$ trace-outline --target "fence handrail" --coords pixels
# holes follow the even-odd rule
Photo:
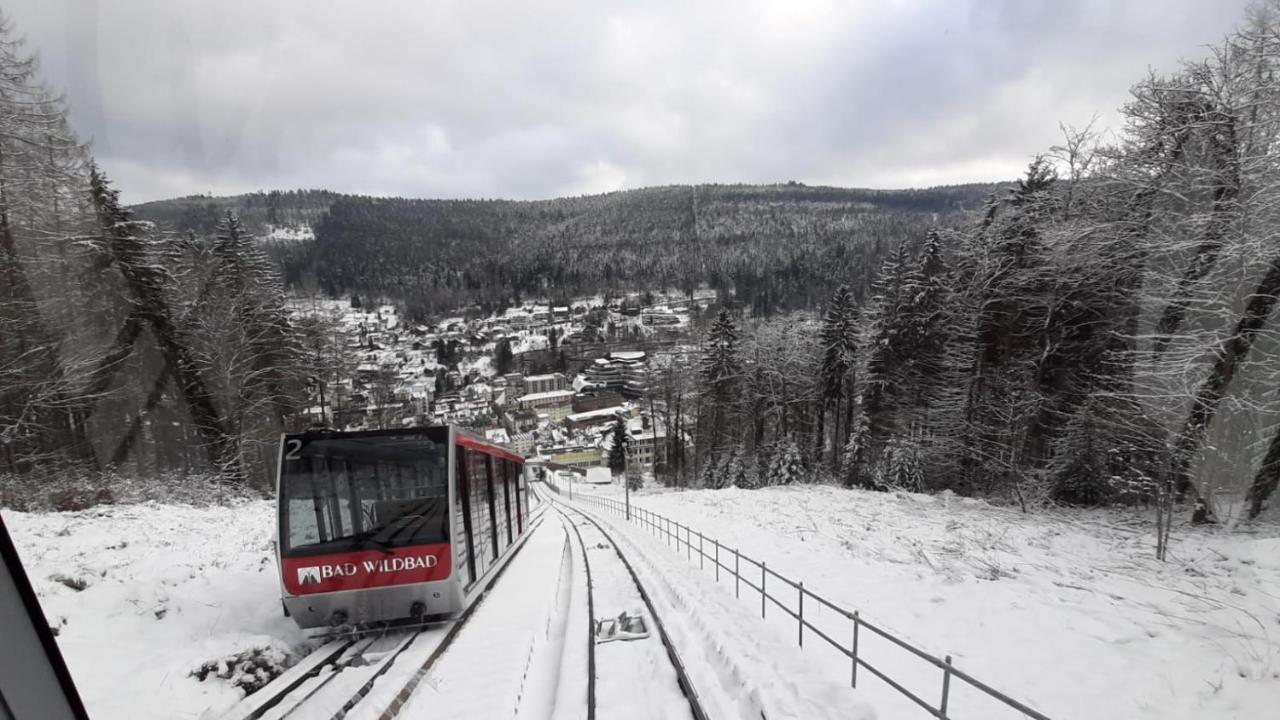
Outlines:
[[[820,637],[832,647],[851,659],[851,686],[857,687],[857,669],[862,667],[925,710],[933,717],[946,720],[952,679],[963,681],[970,687],[1035,720],[1050,720],[1047,716],[955,667],[951,661],[951,655],[940,658],[920,649],[862,617],[858,611],[850,611],[807,589],[802,581],[795,581],[768,567],[766,563],[746,556],[738,549],[655,512],[631,505],[629,515],[621,502],[610,498],[578,494],[571,499],[596,505],[623,516],[663,537],[669,546],[674,539],[677,554],[683,541],[687,558],[692,559],[693,548],[692,537],[696,534],[699,540],[698,553],[700,566],[705,568],[703,561],[712,560],[717,573],[717,582],[721,570],[727,571],[735,579],[735,596],[740,592],[739,587],[743,585],[761,595],[761,615],[765,616],[766,598],[799,623],[798,638],[802,648],[805,629]],[[943,671],[940,705],[934,707],[858,654],[858,634],[863,628]],[[848,647],[804,619],[805,598],[812,599],[853,623],[852,648]],[[766,585],[770,575],[798,592],[799,610],[793,610],[780,599],[768,593]],[[758,584],[742,573],[741,562],[754,572],[758,569]],[[735,563],[731,566],[723,563],[719,555],[722,550],[732,552]],[[707,540],[715,544],[715,557],[706,554],[705,547]],[[545,485],[558,495],[563,494],[553,482],[544,481]]]

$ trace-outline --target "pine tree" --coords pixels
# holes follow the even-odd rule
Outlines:
[[[879,489],[875,467],[877,458],[873,456],[872,430],[868,414],[864,411],[858,414],[854,427],[844,450],[846,471],[844,475],[846,486]]]
[[[833,419],[832,464],[838,472],[841,456],[839,449],[843,444],[840,422],[845,417],[844,435],[848,433],[848,415],[852,412],[853,406],[851,395],[854,384],[853,370],[857,351],[857,311],[848,285],[842,285],[833,296],[820,331],[820,340],[823,353],[818,375],[820,402],[817,417],[817,436],[819,460],[825,443],[824,426],[827,410],[834,407]]]
[[[906,243],[901,243],[883,264],[875,286],[870,327],[870,344],[858,418],[852,435],[846,445],[846,484],[868,487],[883,485],[879,480],[884,471],[876,465],[881,459],[883,445],[900,426],[907,426],[901,415],[911,407],[905,392],[913,379],[917,351],[914,329],[918,327],[917,312],[912,296],[919,294],[920,280],[911,262]]]
[[[628,432],[625,420],[620,416],[614,423],[612,431],[612,441],[609,453],[608,464],[611,471],[615,476],[626,472],[628,457],[632,440]]]
[[[704,412],[708,414],[709,437],[701,444],[705,449],[704,456],[711,458],[712,463],[726,443],[726,438],[733,437],[734,411],[738,400],[742,367],[738,352],[738,331],[728,310],[722,309],[710,329],[706,350],[699,366],[705,390]]]
[[[742,461],[742,452],[734,448],[724,460],[718,480],[717,488],[721,489],[726,488],[735,487],[739,481],[746,472],[745,465]]]
[[[889,439],[884,451],[885,456],[878,485],[914,492],[923,491],[923,480],[919,458],[919,448],[918,439],[911,434],[899,433]]]

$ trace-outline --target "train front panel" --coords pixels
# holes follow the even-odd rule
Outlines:
[[[282,594],[286,612],[303,628],[372,623],[451,614],[461,609],[462,593],[453,559],[452,460],[449,428],[439,427],[396,431],[318,432],[285,435],[281,442],[279,485],[279,552]]]

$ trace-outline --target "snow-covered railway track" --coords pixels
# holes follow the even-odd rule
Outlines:
[[[578,543],[586,569],[591,635],[589,641],[588,718],[674,718],[687,714],[696,720],[706,720],[707,715],[676,651],[642,583],[623,552],[604,528],[586,512],[555,501],[556,509]]]
[[[455,618],[391,630],[376,630],[355,638],[334,639],[314,651],[268,686],[233,708],[222,720],[341,720],[347,718],[395,718],[414,691],[427,677],[434,664],[449,647],[524,546],[524,541],[541,523],[544,512],[537,512],[531,519],[531,528],[498,569],[469,600],[465,609]]]

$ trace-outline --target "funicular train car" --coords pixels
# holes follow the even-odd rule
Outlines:
[[[303,628],[410,621],[454,614],[463,608],[470,590],[494,570],[528,527],[528,489],[521,456],[453,427],[441,426],[415,429],[353,432],[313,431],[282,436],[278,485],[278,554],[284,610]]]

